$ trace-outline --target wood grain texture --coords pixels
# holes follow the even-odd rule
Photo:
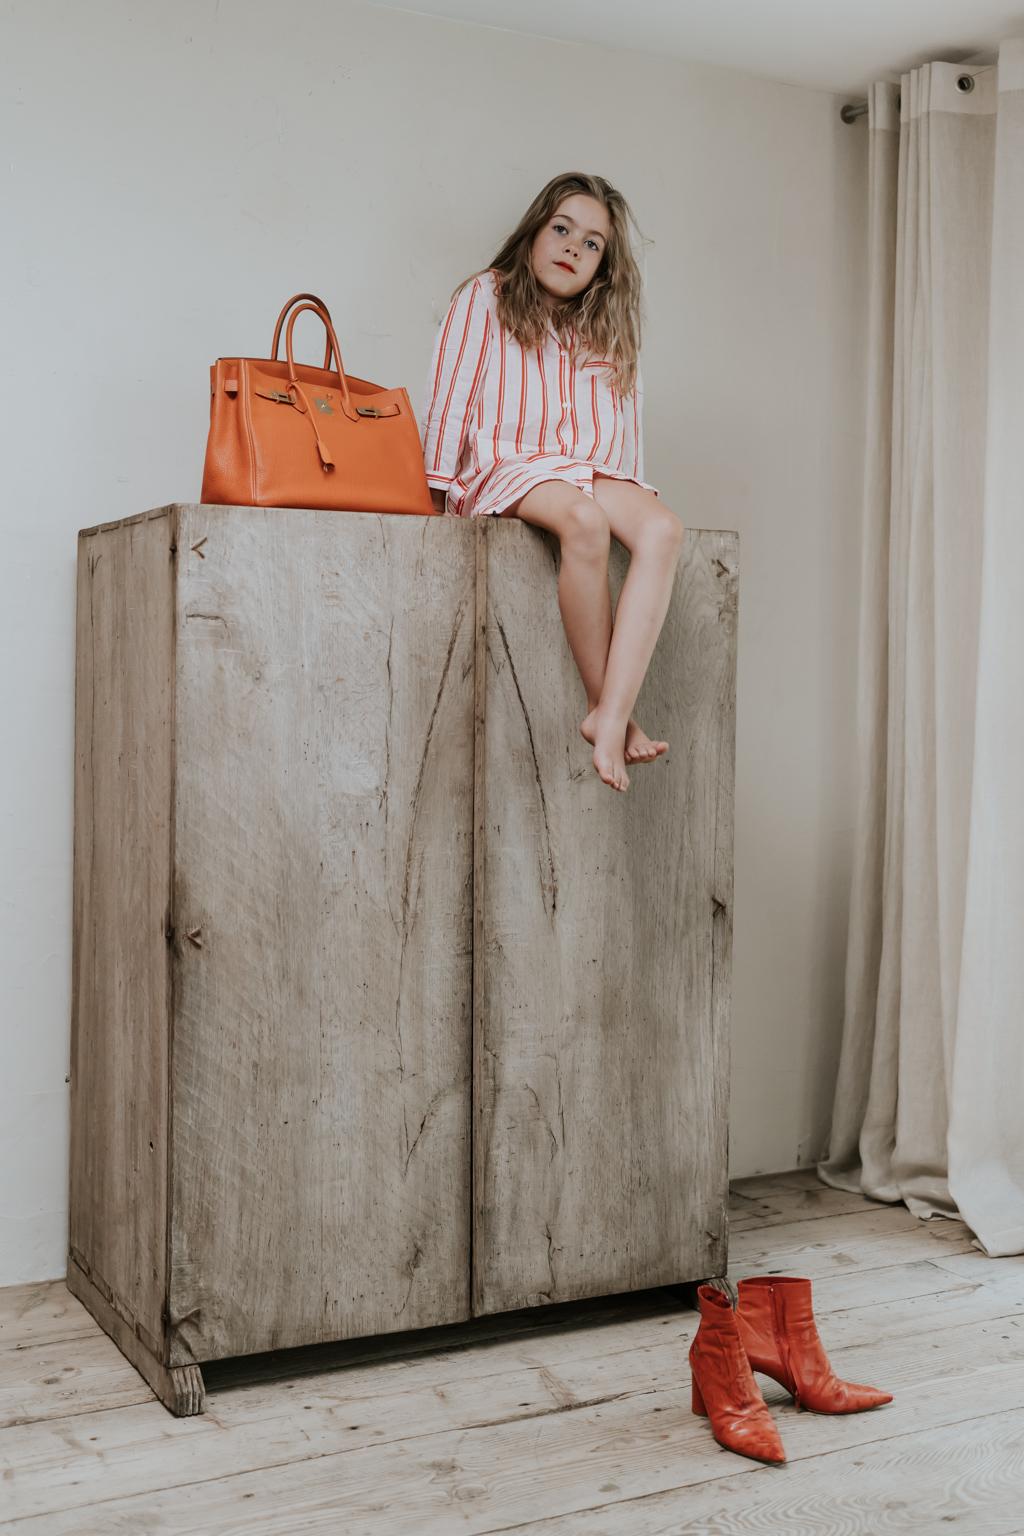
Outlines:
[[[203,1417],[171,1421],[158,1403],[138,1401],[138,1380],[99,1329],[69,1357],[63,1336],[68,1308],[40,1294],[32,1312],[53,1314],[53,1340],[34,1327],[29,1347],[12,1351],[0,1380],[0,1482],[3,1531],[176,1533],[358,1531],[367,1536],[432,1536],[528,1529],[539,1536],[768,1531],[847,1536],[959,1528],[1009,1536],[1020,1528],[1024,1260],[945,1252],[922,1222],[907,1230],[899,1206],[850,1210],[847,1196],[824,1190],[823,1211],[808,1199],[800,1208],[809,1241],[826,1221],[855,1263],[814,1284],[815,1311],[829,1356],[842,1375],[891,1387],[896,1400],[877,1412],[838,1418],[798,1412],[779,1387],[759,1376],[791,1459],[785,1469],[767,1469],[722,1450],[690,1410],[686,1348],[699,1322],[663,1290],[491,1316],[447,1327],[301,1352],[303,1376],[294,1374],[295,1353],[277,1357],[277,1381],[264,1360],[222,1362],[208,1367],[209,1412]],[[883,1217],[902,1246],[916,1233],[916,1256],[861,1271],[856,1264],[863,1218]],[[0,1295],[0,1318],[22,1316],[26,1297]],[[814,1194],[814,1174],[804,1171],[788,1193]],[[759,1199],[755,1181],[743,1181],[747,1198],[733,1201],[738,1211]]]
[[[473,1308],[476,1313],[693,1279],[724,1272],[727,1240],[727,1104],[738,539],[734,533],[688,531],[668,615],[635,712],[643,725],[672,744],[667,759],[630,769],[631,789],[618,796],[599,780],[578,726],[586,704],[557,610],[556,540],[523,523],[481,519],[478,536],[486,548],[485,762],[477,773],[486,790],[478,855],[475,1036]],[[616,600],[627,568],[627,551],[613,542],[610,583]]]
[[[874,1202],[865,1202],[866,1208],[859,1213],[820,1219],[808,1224],[797,1219],[771,1226],[766,1230],[751,1228],[736,1232],[731,1238],[729,1259],[730,1275],[783,1274],[802,1276],[816,1281],[846,1269],[866,1270],[911,1260],[925,1250],[941,1262],[947,1257],[970,1252],[973,1239],[962,1222],[940,1218],[922,1223],[902,1205],[878,1209]]]
[[[76,1531],[72,1515],[96,1500],[106,1530],[221,1532],[350,1531],[448,1536],[453,1528],[478,1534],[563,1520],[579,1531],[634,1532],[697,1530],[742,1483],[747,1493],[732,1506],[757,1528],[759,1466],[722,1450],[690,1408],[685,1356],[692,1314],[666,1312],[596,1330],[577,1322],[502,1347],[502,1342],[306,1380],[299,1389],[211,1391],[209,1420],[176,1426],[132,1408],[97,1426],[99,1444],[68,1444],[58,1425],[40,1425],[19,1444],[35,1448],[24,1473],[13,1476],[17,1512],[65,1511],[52,1531]],[[928,1463],[928,1444],[949,1444],[943,1429],[995,1431],[1008,1418],[1019,1424],[1024,1334],[996,1316],[936,1339],[914,1329],[909,1307],[901,1339],[846,1348],[825,1325],[830,1357],[840,1374],[855,1380],[884,1380],[897,1394],[893,1403],[873,1413],[830,1417],[799,1412],[779,1389],[760,1377],[791,1458],[786,1471],[774,1471],[768,1486],[785,1498],[796,1468],[806,1469],[795,1481],[832,1536],[879,1531],[877,1507],[856,1504],[858,1462],[874,1469],[876,1492],[902,1501],[892,1518],[915,1503],[955,1491],[961,1469]],[[992,1513],[1020,1467],[1020,1445],[1010,1442],[991,1465],[991,1487],[975,1488],[976,1507]],[[818,1529],[791,1516],[763,1526],[774,1533]],[[662,1510],[664,1525],[644,1525],[645,1500]],[[899,1452],[906,1445],[914,1474],[900,1480]]]
[[[25,1349],[42,1339],[51,1342],[94,1334],[95,1330],[91,1319],[61,1281],[52,1280],[0,1288],[0,1350]]]
[[[72,951],[70,1257],[108,1299],[130,1331],[145,1339],[155,1357],[163,1353],[163,1309],[166,1293],[167,1025],[169,1013],[169,966],[165,932],[171,895],[171,805],[172,801],[174,508],[169,508],[81,534],[78,546],[75,723],[75,807]]]
[[[452,520],[202,506],[183,508],[179,558],[172,1178],[171,1362],[175,1364],[450,1321],[468,1315],[470,1035],[472,936],[474,549],[470,530]]]

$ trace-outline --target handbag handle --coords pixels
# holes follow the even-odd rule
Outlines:
[[[318,309],[313,303],[302,303],[292,311],[288,320],[285,337],[285,341],[289,381],[289,393],[293,388],[297,395],[308,405],[305,394],[296,377],[293,349],[293,331],[296,320],[301,313],[307,311],[317,314],[326,327],[329,345],[337,362],[337,374],[343,412],[355,423],[361,419],[352,404],[343,367],[340,349],[334,328],[329,315],[324,309]],[[311,413],[310,418],[316,431],[315,422]],[[320,439],[317,432],[318,447],[320,447]],[[324,458],[323,447],[320,456]]]
[[[277,361],[282,329],[286,316],[293,306],[301,302],[310,301],[329,322],[329,312],[323,300],[311,293],[301,293],[292,297],[282,308],[275,327],[271,352],[271,360]],[[328,324],[328,332],[324,362],[323,366],[325,370],[330,369],[331,353],[330,328]]]

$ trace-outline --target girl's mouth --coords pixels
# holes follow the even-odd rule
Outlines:
[[[574,275],[575,271],[573,268],[566,263],[561,261],[554,262],[554,264],[569,272]]]

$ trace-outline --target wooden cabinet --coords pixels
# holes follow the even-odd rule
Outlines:
[[[727,1101],[737,561],[736,534],[688,530],[668,618],[638,704],[639,718],[673,744],[667,760],[633,768],[626,796],[601,784],[578,728],[584,700],[556,606],[557,542],[521,522],[176,505],[80,534],[77,631],[70,1285],[175,1412],[201,1411],[204,1360],[452,1322],[482,1313],[721,1275],[726,1267]],[[629,557],[613,543],[612,592],[618,594]]]

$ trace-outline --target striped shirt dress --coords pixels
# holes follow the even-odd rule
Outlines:
[[[580,356],[575,366],[551,326],[541,347],[523,348],[499,323],[496,307],[496,274],[489,270],[466,284],[454,298],[438,330],[425,394],[426,404],[419,423],[428,486],[446,491],[445,512],[460,516],[501,515],[535,485],[545,480],[565,480],[592,497],[594,473],[632,481],[657,495],[657,489],[642,479],[642,380],[638,369],[635,391],[624,398],[617,389],[609,361]]]

